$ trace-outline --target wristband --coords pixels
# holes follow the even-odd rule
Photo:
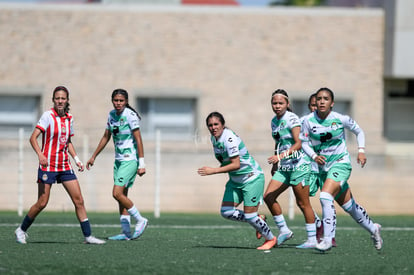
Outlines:
[[[313,160],[315,160],[318,155],[316,154],[315,153],[312,157]]]
[[[78,156],[75,156],[74,159],[76,163],[80,163],[78,162],[82,163]]]
[[[359,148],[358,151],[358,153],[365,153],[365,152],[364,148]]]
[[[145,164],[143,156],[142,158],[139,158],[139,164],[138,169],[144,169],[145,168]]]

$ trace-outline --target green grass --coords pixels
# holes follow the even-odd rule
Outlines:
[[[414,252],[413,245],[414,217],[406,216],[373,217],[375,221],[381,223],[383,227],[384,248],[380,253],[375,250],[368,233],[360,227],[348,216],[338,216],[337,247],[326,253],[322,254],[314,250],[299,250],[294,247],[306,239],[302,216],[288,222],[295,233],[295,237],[279,248],[273,248],[270,254],[254,249],[264,241],[255,239],[254,231],[248,224],[226,221],[217,214],[162,214],[160,219],[153,218],[151,214],[145,215],[149,218],[150,223],[145,233],[140,239],[133,241],[109,241],[104,245],[85,245],[74,213],[52,213],[45,211],[37,219],[29,231],[28,245],[16,244],[13,232],[22,219],[16,213],[0,212],[0,274],[414,274],[414,263],[409,260],[409,256]],[[88,213],[94,235],[102,238],[119,233],[118,215],[114,213]],[[275,234],[277,234],[274,224],[270,224]]]

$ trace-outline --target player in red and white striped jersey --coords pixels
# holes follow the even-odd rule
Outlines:
[[[73,157],[80,171],[84,171],[84,166],[78,157],[71,141],[73,134],[73,119],[71,114],[69,114],[69,92],[66,87],[59,86],[54,89],[52,98],[54,105],[52,109],[43,113],[30,138],[30,142],[39,159],[38,178],[38,198],[37,203],[33,204],[20,226],[15,230],[16,241],[25,245],[27,236],[26,232],[40,212],[46,207],[49,200],[51,187],[55,183],[62,183],[74,204],[77,217],[80,223],[81,227],[86,243],[97,244],[102,244],[106,242],[96,238],[91,234],[91,227],[89,222],[80,188],[79,183],[70,163],[69,154]],[[40,148],[37,139],[42,133],[42,147]]]

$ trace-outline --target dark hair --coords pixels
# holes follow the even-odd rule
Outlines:
[[[279,89],[275,90],[272,94],[271,99],[272,101],[273,96],[277,95],[278,94],[279,94],[285,97],[286,100],[289,105],[290,102],[289,97],[287,92],[285,90],[281,89]],[[289,107],[287,107],[287,110],[291,112],[292,112],[292,109]]]
[[[56,92],[60,91],[64,91],[66,93],[67,97],[67,98],[69,102],[69,92],[67,88],[63,86],[57,86],[53,91],[52,101],[53,100],[54,100]],[[65,107],[64,110],[65,113],[68,113],[70,109],[70,105],[68,101]]]
[[[212,112],[207,116],[206,120],[206,124],[208,127],[208,120],[213,117],[217,117],[224,127],[225,123],[225,120],[222,114],[218,112],[214,111],[216,112]]]
[[[312,98],[316,98],[317,93],[312,93],[314,94],[311,94],[308,100],[308,106],[310,106]]]
[[[317,94],[322,91],[327,91],[330,95],[333,103],[334,101],[334,94],[332,90],[326,87],[321,87],[323,88],[319,88],[316,92],[315,94]]]
[[[115,96],[119,94],[123,96],[124,96],[127,101],[126,107],[130,109],[137,114],[138,118],[141,119],[141,117],[137,111],[129,105],[128,100],[128,92],[126,90],[122,89],[116,89],[112,92],[111,99],[112,100],[113,100]]]

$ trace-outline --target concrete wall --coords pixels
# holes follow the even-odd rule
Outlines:
[[[323,86],[331,87],[337,99],[346,99],[352,102],[352,115],[366,131],[368,156],[376,163],[353,175],[351,182],[361,201],[378,213],[412,213],[412,207],[403,209],[394,205],[406,200],[389,181],[394,170],[389,170],[383,153],[383,48],[384,16],[381,10],[373,9],[223,8],[84,5],[11,5],[1,4],[0,9],[0,58],[0,92],[13,91],[17,93],[42,93],[43,110],[51,107],[51,92],[56,85],[64,84],[71,90],[70,100],[76,123],[75,145],[85,161],[103,133],[107,114],[111,108],[110,95],[113,89],[120,87],[129,90],[131,98],[139,96],[140,91],[162,91],[166,93],[185,93],[189,91],[198,98],[198,138],[192,141],[175,142],[163,140],[162,145],[162,181],[161,210],[166,211],[218,211],[226,176],[199,177],[195,170],[202,165],[217,165],[212,153],[204,123],[205,116],[211,111],[217,110],[223,113],[229,126],[241,136],[251,152],[262,165],[269,181],[266,159],[273,146],[269,127],[272,114],[269,102],[272,91],[278,88],[285,88],[293,99],[307,99],[310,93]],[[93,170],[79,175],[88,207],[97,211],[116,211],[116,202],[111,198],[113,149],[110,144],[105,152],[100,156]],[[7,175],[0,201],[0,209],[17,209],[17,141],[6,140],[1,143],[0,172]],[[152,210],[154,194],[154,140],[144,140],[148,175],[138,179],[130,194],[140,209]],[[25,145],[24,192],[24,206],[29,207],[36,198],[35,178],[37,160],[26,141]],[[56,186],[49,209],[73,209],[61,187]],[[379,179],[387,197],[379,202],[376,197]],[[350,141],[350,153],[356,152],[354,141]]]

